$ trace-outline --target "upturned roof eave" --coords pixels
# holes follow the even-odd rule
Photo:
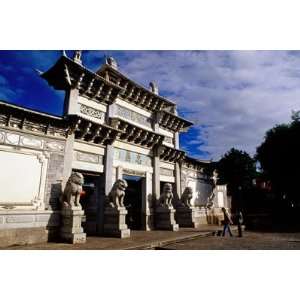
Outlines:
[[[64,68],[65,66],[69,67],[71,65],[70,64],[74,67],[78,68],[82,72],[88,73],[90,76],[94,77],[99,80],[112,87],[119,90],[123,90],[123,88],[107,80],[98,74],[87,68],[83,65],[76,62],[70,58],[65,56],[61,56],[52,67],[50,67],[47,71],[43,72],[40,74],[41,78],[45,79],[48,83],[56,89],[59,90],[65,90],[70,87],[70,85],[67,81],[65,77],[66,77],[64,72],[65,72]]]
[[[186,126],[182,127],[184,128],[187,128],[194,125],[194,123],[188,120],[177,115],[165,110],[160,111],[167,114],[168,114],[184,122]]]
[[[156,94],[149,90],[145,87],[140,84],[129,78],[125,75],[119,71],[115,69],[109,65],[105,63],[100,68],[96,73],[99,74],[103,72],[107,69],[108,69],[129,82],[145,92],[149,93],[152,96],[158,98],[162,101],[169,105],[167,106],[172,106],[172,107],[176,106],[176,103],[166,98]]]
[[[63,117],[55,115],[50,114],[36,110],[31,109],[21,106],[9,103],[7,101],[0,99],[0,108],[2,105],[2,109],[4,107],[8,109],[14,110],[18,112],[21,112],[38,116],[49,118],[57,120],[63,120]]]
[[[210,160],[203,160],[195,158],[191,156],[188,156],[188,154],[185,158],[186,160],[190,160],[196,163],[209,164],[210,164],[214,161]]]

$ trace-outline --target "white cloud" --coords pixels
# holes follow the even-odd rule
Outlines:
[[[8,100],[12,97],[15,96],[15,92],[9,87],[7,79],[4,76],[0,75],[0,100]]]
[[[115,51],[88,51],[83,59],[93,70],[100,67],[104,53],[115,55],[118,61],[120,70],[131,78],[147,87],[150,81],[157,81],[161,94],[177,103],[181,114],[195,123],[193,133],[194,139],[187,141],[183,147],[189,150],[193,149],[192,154],[201,157],[200,153],[209,152],[208,156],[202,157],[217,159],[232,147],[236,147],[254,154],[256,148],[262,141],[266,130],[279,123],[290,121],[291,110],[300,110],[300,52],[280,51]],[[49,52],[31,51],[17,53],[21,59],[28,59],[34,67],[44,70],[51,66],[60,54],[59,52]],[[18,91],[9,87],[5,78],[0,75],[0,99],[11,99]],[[28,66],[24,66],[24,76],[32,70]]]
[[[266,130],[279,123],[290,121],[291,110],[300,110],[300,52],[274,51],[125,51],[119,60],[120,70],[136,81],[148,86],[149,81],[155,80],[158,84],[161,94],[175,101],[185,117],[194,121],[198,133],[193,142],[188,144],[195,146],[193,155],[197,154],[197,147],[201,150],[210,152],[209,158],[217,159],[232,147],[236,147],[254,154],[256,148],[262,141]],[[206,125],[205,132],[201,131],[201,125]],[[93,58],[97,57],[97,53],[93,53]],[[204,138],[204,145],[199,144]],[[197,146],[196,139],[200,142]]]

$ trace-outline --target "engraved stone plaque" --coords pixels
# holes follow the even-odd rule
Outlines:
[[[5,139],[5,133],[4,132],[0,132],[0,143],[4,143]]]
[[[42,148],[43,146],[43,141],[39,139],[31,137],[21,136],[20,140],[20,144],[25,146],[37,148]]]
[[[83,152],[79,151],[75,151],[74,154],[75,154],[75,158],[77,161],[81,161],[86,162],[93,163],[97,164],[102,163],[103,159],[103,157],[101,155],[90,153]]]
[[[8,144],[17,145],[18,145],[20,137],[19,135],[10,133],[7,133],[6,136],[6,141]]]
[[[61,153],[64,149],[64,145],[61,143],[54,141],[49,141],[51,142],[46,142],[45,147],[46,150],[56,151],[60,151]]]

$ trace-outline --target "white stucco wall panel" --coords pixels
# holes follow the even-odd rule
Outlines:
[[[35,208],[42,209],[44,197],[46,176],[48,161],[48,157],[44,152],[25,149],[14,149],[9,147],[1,146],[0,149],[0,164],[2,172],[0,172],[0,186],[2,187],[0,195],[0,206],[12,205],[15,209],[20,206],[26,208],[30,207]]]

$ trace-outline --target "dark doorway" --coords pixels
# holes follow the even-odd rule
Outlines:
[[[89,235],[96,235],[97,231],[97,212],[99,200],[101,196],[101,180],[103,180],[103,176],[99,174],[95,173],[91,173],[79,171],[84,177],[83,191],[81,195],[80,203],[85,213],[85,219],[82,225],[85,233]]]
[[[127,226],[131,229],[138,230],[140,230],[142,225],[141,223],[142,211],[142,186],[143,178],[141,177],[135,176],[123,175],[123,179],[127,180],[128,186],[126,190],[124,201],[124,205],[128,211],[128,213],[126,217],[126,222]]]

